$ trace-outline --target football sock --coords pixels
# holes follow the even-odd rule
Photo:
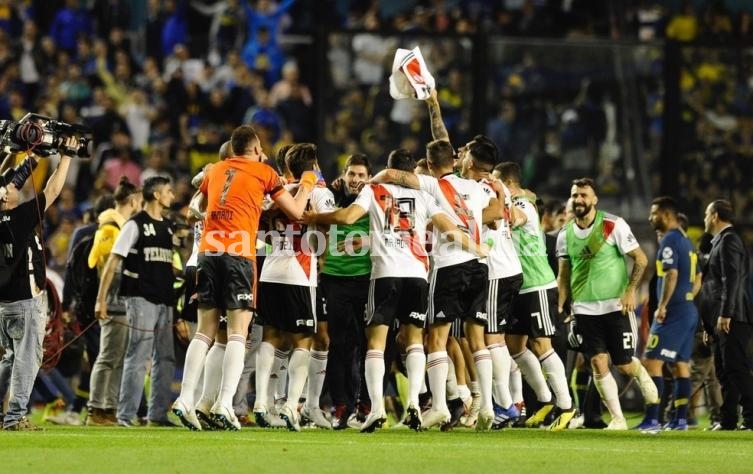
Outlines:
[[[220,388],[223,370],[223,363],[226,346],[227,345],[215,342],[206,355],[204,366],[203,387],[202,393],[199,405],[205,406],[211,408],[217,399]]]
[[[233,397],[237,389],[244,364],[245,348],[245,337],[237,334],[228,335],[228,339],[223,360],[221,384],[218,399],[222,407],[229,408],[232,412],[232,403]]]
[[[556,398],[556,405],[563,410],[568,410],[573,408],[572,398],[568,389],[567,380],[563,363],[558,354],[552,349],[541,356],[539,360],[547,381],[552,389]]]
[[[523,392],[522,375],[520,370],[516,362],[511,358],[510,386],[510,392],[513,403],[518,404],[524,402]]]
[[[418,407],[419,405],[419,394],[425,378],[424,375],[426,371],[426,357],[423,346],[420,343],[406,347],[406,360],[405,364],[409,383],[408,401]]]
[[[535,393],[538,401],[542,403],[547,403],[551,402],[552,395],[544,377],[539,361],[533,353],[526,348],[523,352],[512,356],[519,368],[522,375]]]
[[[446,386],[446,398],[449,400],[453,400],[459,397],[458,387],[455,366],[451,358],[448,357],[448,372]]]
[[[432,408],[443,411],[448,411],[446,397],[446,383],[448,375],[448,356],[446,351],[439,351],[428,354],[427,359],[427,369],[429,381],[429,387],[432,393]]]
[[[186,404],[189,410],[194,408],[194,395],[198,381],[204,367],[204,360],[212,343],[212,339],[205,335],[197,332],[190,343],[186,353],[184,367],[183,376],[179,398]]]
[[[298,401],[301,395],[308,376],[310,356],[310,350],[302,348],[296,348],[292,352],[288,366],[288,371],[287,404],[297,410],[298,405]]]
[[[619,395],[616,382],[610,371],[604,375],[594,374],[594,383],[601,397],[608,409],[613,419],[618,418],[624,418],[619,399]]]
[[[646,404],[646,419],[650,421],[658,421],[659,417],[659,413],[661,404]],[[664,380],[663,376],[654,376],[656,377],[651,377],[656,386],[659,393],[660,394],[664,391]]]
[[[365,374],[367,387],[372,404],[372,410],[381,408],[383,404],[383,383],[385,371],[384,360],[384,350],[367,350],[365,357]]]
[[[268,398],[268,394],[270,383],[270,379],[273,367],[275,363],[275,349],[273,345],[267,342],[262,342],[259,347],[256,358],[256,372],[255,376],[256,398],[255,406],[265,408],[269,405]]]
[[[480,393],[481,394],[480,405],[481,410],[492,410],[492,360],[488,349],[485,348],[473,353],[474,364],[476,368]]]
[[[510,407],[513,403],[510,391],[510,380],[511,358],[507,346],[503,344],[493,344],[488,347],[492,360],[493,382],[493,392],[494,398],[499,405],[505,409]]]
[[[320,398],[325,378],[328,359],[328,351],[318,351],[312,350],[308,370],[308,379],[307,406],[313,408],[319,408]]]
[[[675,402],[674,402],[676,410],[675,419],[678,420],[687,420],[688,414],[688,405],[691,392],[691,383],[689,378],[685,377],[679,377],[675,379],[675,387],[674,394]]]

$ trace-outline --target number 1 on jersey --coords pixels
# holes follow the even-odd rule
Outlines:
[[[229,169],[225,171],[226,176],[226,180],[220,197],[220,204],[225,206],[226,199],[233,179],[236,173],[236,169]]]

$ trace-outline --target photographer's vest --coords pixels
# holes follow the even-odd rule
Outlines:
[[[121,295],[125,297],[141,296],[153,304],[174,305],[173,286],[174,278],[173,263],[172,225],[170,221],[166,219],[159,221],[152,219],[145,211],[141,211],[130,219],[137,224],[139,231],[139,237],[123,263],[121,286]]]
[[[571,276],[570,280],[573,302],[596,302],[619,298],[623,295],[628,283],[626,263],[624,257],[619,251],[616,245],[605,244],[610,234],[605,235],[604,218],[604,212],[597,211],[590,235],[583,239],[577,237],[574,228],[574,220],[570,220],[566,225],[566,235],[567,251],[571,265]]]

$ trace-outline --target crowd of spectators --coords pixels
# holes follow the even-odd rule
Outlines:
[[[69,229],[79,224],[86,209],[124,175],[137,183],[156,173],[173,177],[177,191],[176,210],[185,206],[190,194],[189,177],[214,157],[219,146],[238,123],[252,123],[261,131],[268,154],[293,141],[317,141],[327,174],[332,177],[345,157],[359,150],[380,163],[392,147],[401,146],[420,154],[430,134],[425,107],[420,102],[391,100],[387,82],[395,48],[419,46],[435,76],[444,118],[454,142],[460,143],[484,129],[496,142],[506,158],[523,163],[528,183],[554,194],[570,173],[595,172],[606,194],[624,191],[621,107],[632,106],[638,115],[646,158],[653,167],[661,141],[663,96],[661,48],[652,43],[635,47],[633,62],[640,95],[634,103],[626,104],[608,47],[530,46],[521,37],[584,39],[595,38],[732,42],[753,40],[751,10],[735,0],[699,2],[664,1],[606,2],[526,0],[408,0],[404,1],[286,0],[0,0],[0,118],[18,120],[29,110],[92,128],[95,148],[91,161],[80,161],[47,222],[46,231],[55,265],[62,266]],[[751,58],[746,49],[732,56],[719,49],[688,48],[683,85],[686,127],[696,139],[687,141],[682,157],[688,202],[706,202],[712,194],[727,192],[716,183],[730,182],[734,201],[748,211],[753,201],[742,183],[753,147]],[[477,82],[473,66],[475,32],[512,38],[496,43],[490,38],[487,86],[482,117],[471,116]],[[335,31],[327,35],[326,64],[317,64],[314,37],[321,24]],[[291,32],[306,39],[291,41]]]

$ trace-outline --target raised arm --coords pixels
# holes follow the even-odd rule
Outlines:
[[[432,90],[429,98],[425,101],[427,105],[429,112],[430,121],[432,136],[435,140],[443,140],[450,141],[448,133],[442,118],[441,111],[437,94],[436,89]]]
[[[60,162],[55,170],[48,180],[43,192],[44,192],[46,204],[45,210],[48,209],[59,195],[64,186],[70,165],[71,157],[66,153],[70,153],[70,151],[66,151],[62,156]],[[67,150],[76,150],[78,147],[78,140],[74,137],[70,137],[66,139],[65,146]]]

